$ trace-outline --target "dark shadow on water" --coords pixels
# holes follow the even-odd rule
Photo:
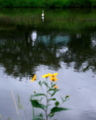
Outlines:
[[[12,30],[6,31],[7,30],[0,31],[0,63],[5,69],[5,71],[4,72],[9,75],[11,75],[15,77],[21,77],[19,78],[26,77],[30,77],[35,73],[38,66],[43,65],[48,66],[50,70],[51,69],[57,70],[61,68],[62,67],[60,63],[63,62],[64,62],[67,67],[71,67],[71,63],[75,63],[74,64],[73,66],[75,70],[79,72],[82,71],[86,71],[90,69],[94,72],[96,71],[96,34],[95,30],[94,30],[90,32],[86,30],[86,33],[70,34],[66,33],[62,31],[58,32],[59,31],[49,31],[51,30],[44,31],[43,29],[39,30],[35,30],[31,28],[24,29],[18,28],[20,29],[16,28],[18,29],[13,31]],[[67,47],[67,51],[66,49]]]

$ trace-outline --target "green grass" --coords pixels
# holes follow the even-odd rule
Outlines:
[[[43,29],[41,28],[48,30],[46,29],[51,29],[66,30],[73,32],[75,31],[78,32],[84,31],[85,28],[96,27],[96,10],[94,9],[82,9],[84,10],[78,9],[65,9],[67,10],[59,9],[46,9],[44,10],[45,16],[44,21],[43,23],[41,17],[42,9],[12,9],[12,8],[10,9],[6,8],[8,9],[3,8],[5,9],[1,9],[0,14],[0,29],[4,29],[4,27],[9,30],[10,29],[14,29],[18,26],[25,27],[35,27],[37,29]]]
[[[0,7],[36,7],[51,8],[60,8],[75,7],[85,7],[83,8],[88,7],[96,7],[96,0],[0,0]]]

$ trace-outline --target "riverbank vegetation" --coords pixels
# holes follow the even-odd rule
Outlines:
[[[49,1],[45,0],[0,0],[0,7],[14,7],[12,8],[17,7],[36,7],[51,8],[67,8],[71,7],[73,8],[76,7],[74,8],[82,7],[86,8],[87,7],[96,7],[96,0],[47,0]]]
[[[5,29],[16,29],[17,27],[21,27],[22,29],[28,27],[36,29],[45,29],[46,31],[50,29],[52,30],[53,29],[60,30],[60,29],[64,31],[64,30],[70,32],[71,30],[71,33],[75,31],[76,32],[81,32],[85,30],[85,28],[96,27],[96,10],[94,9],[89,10],[91,9],[83,10],[77,9],[73,10],[75,9],[68,10],[70,9],[65,10],[59,9],[61,10],[55,9],[56,10],[50,9],[51,10],[45,9],[44,11],[45,15],[44,20],[43,22],[41,15],[42,13],[42,9],[24,9],[1,9],[0,14],[0,30]]]

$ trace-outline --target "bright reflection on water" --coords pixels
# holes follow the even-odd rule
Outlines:
[[[96,120],[96,77],[95,72],[96,74],[96,29],[90,28],[91,29],[86,28],[83,32],[72,32],[60,30],[44,29],[41,26],[41,29],[29,27],[27,29],[25,26],[19,27],[14,30],[0,30],[0,113],[5,120],[7,120],[9,116],[15,119],[15,120],[19,119],[19,116],[21,120],[26,120],[26,118],[24,110],[25,108],[28,120],[32,120],[32,110],[29,99],[34,90],[38,92],[40,89],[36,82],[32,83],[29,81],[33,74],[37,74],[39,79],[43,74],[51,72],[52,73],[57,72],[59,73],[58,78],[59,78],[58,85],[61,90],[56,96],[58,100],[60,96],[71,95],[70,100],[66,102],[63,106],[69,108],[71,110],[59,113],[55,118],[58,118],[58,120]],[[15,96],[16,101],[18,105],[17,95],[19,95],[22,104],[24,109],[20,110],[19,108],[19,114],[17,115],[11,91],[13,91]],[[37,115],[41,110],[36,109]]]

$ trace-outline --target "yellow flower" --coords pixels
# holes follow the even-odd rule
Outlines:
[[[55,74],[50,74],[51,77],[54,77],[59,74],[57,73],[53,73]]]
[[[52,77],[51,75],[50,79],[51,81],[56,82],[58,79],[56,77]]]
[[[57,89],[59,87],[56,85],[52,87],[55,89]]]
[[[36,93],[36,91],[33,92]]]
[[[51,76],[53,74],[49,73],[48,72],[48,76]]]
[[[46,78],[50,76],[47,74],[45,74],[41,77]]]
[[[36,80],[36,76],[35,74],[31,80],[31,82]]]
[[[55,76],[59,74],[57,73],[53,73],[55,74],[47,73],[49,74],[45,74],[41,77],[46,78],[50,76],[51,77],[55,77]]]

